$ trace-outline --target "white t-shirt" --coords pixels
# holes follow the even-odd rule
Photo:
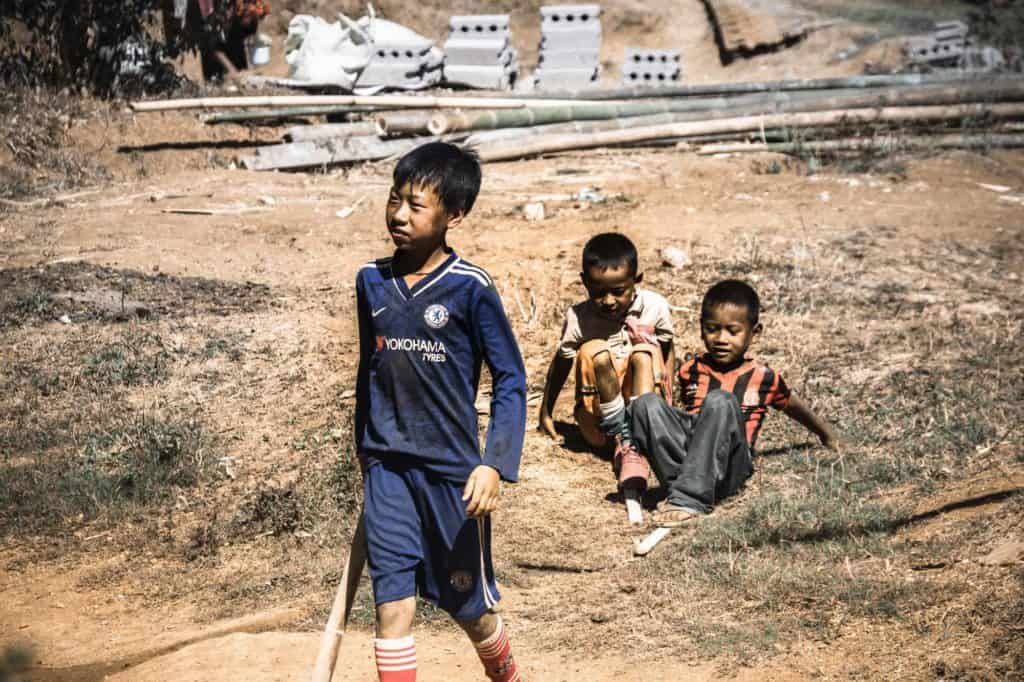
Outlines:
[[[595,339],[606,339],[612,354],[619,359],[627,357],[633,346],[624,321],[611,320],[600,314],[597,305],[589,299],[572,306],[567,310],[561,340],[558,351],[560,356],[569,359],[575,359],[579,348],[583,343]],[[634,300],[627,311],[626,317],[633,317],[637,326],[649,330],[659,343],[670,342],[675,336],[668,302],[663,296],[650,290],[638,289]]]

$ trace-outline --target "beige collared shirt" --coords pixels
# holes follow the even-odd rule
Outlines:
[[[632,348],[630,337],[623,321],[610,320],[600,314],[596,305],[589,299],[571,306],[567,311],[558,352],[560,356],[569,359],[575,359],[580,345],[594,339],[606,339],[614,357],[620,359],[628,356]],[[675,337],[669,304],[663,296],[650,290],[638,289],[635,298],[626,314],[627,317],[634,317],[637,325],[650,329],[660,344],[671,340]]]

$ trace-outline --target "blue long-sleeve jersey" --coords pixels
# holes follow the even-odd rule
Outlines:
[[[355,436],[358,450],[370,461],[393,457],[407,458],[450,480],[465,481],[473,469],[482,463],[496,468],[504,481],[516,481],[525,431],[526,405],[526,379],[522,358],[499,297],[487,272],[451,254],[449,259],[410,289],[392,270],[390,257],[362,266],[356,281],[360,344],[360,358],[357,382]],[[475,400],[483,361],[487,364],[492,380],[491,416],[484,450],[481,456]]]

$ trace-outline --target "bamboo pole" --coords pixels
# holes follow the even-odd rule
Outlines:
[[[593,101],[657,98],[699,97],[711,95],[735,95],[759,92],[814,90],[859,89],[900,86],[914,86],[936,84],[966,84],[999,81],[1021,80],[1021,76],[1008,74],[995,76],[991,74],[975,75],[958,72],[954,73],[863,75],[859,76],[811,79],[762,81],[727,83],[693,84],[659,87],[622,88],[585,91],[586,99]],[[571,99],[579,94],[571,92],[547,92],[509,95],[521,99]],[[491,97],[502,97],[499,93]]]
[[[314,106],[312,107],[297,107],[274,109],[262,111],[232,111],[201,115],[201,119],[205,124],[238,123],[253,121],[282,119],[312,116],[323,116],[339,114],[380,112],[382,108],[367,106]]]
[[[377,134],[382,137],[387,136],[416,135],[424,135],[429,134],[429,123],[434,112],[430,110],[414,111],[389,112],[387,116],[375,116],[374,118]]]
[[[910,107],[894,107],[878,109],[843,110],[802,113],[789,113],[739,117],[718,120],[674,123],[623,130],[606,131],[588,134],[575,134],[544,136],[529,140],[515,140],[477,148],[482,161],[508,160],[553,152],[584,149],[670,137],[688,137],[698,135],[747,132],[767,128],[796,128],[812,126],[829,126],[864,123],[958,120],[963,118],[986,115],[1001,118],[1024,117],[1024,104],[1008,104]]]
[[[526,100],[497,98],[441,96],[386,95],[362,96],[335,95],[281,95],[277,96],[219,97],[145,101],[131,102],[130,107],[137,112],[146,112],[197,109],[261,107],[297,107],[318,105],[329,106],[375,106],[399,108],[429,108],[458,107],[472,109],[489,109],[520,108],[527,105]],[[577,100],[550,100],[542,103],[534,102],[530,106],[564,106],[568,104],[578,104]]]
[[[724,153],[776,152],[783,153],[872,150],[890,152],[915,149],[984,148],[1007,148],[1024,147],[1024,135],[1004,134],[974,135],[955,134],[938,136],[892,136],[779,143],[728,143],[704,145],[697,150],[698,155],[708,155]]]
[[[434,112],[425,130],[415,131],[421,134],[441,135],[457,132],[522,127],[577,121],[591,121],[659,114],[693,112],[756,105],[763,109],[771,110],[773,103],[804,99],[806,95],[793,96],[785,93],[756,94],[747,98],[716,98],[696,100],[659,100],[613,103],[585,103],[553,107],[526,107],[519,109],[456,111]],[[387,114],[381,114],[375,118],[386,121],[392,117]]]
[[[377,135],[376,124],[371,121],[360,121],[358,122],[297,126],[287,129],[284,134],[284,138],[292,142],[309,141],[327,139],[338,139],[350,137]]]
[[[928,86],[917,88],[893,88],[868,92],[855,90],[802,93],[771,93],[729,98],[715,98],[554,107],[535,109],[531,107],[516,110],[442,111],[433,113],[425,130],[418,127],[419,119],[412,120],[403,130],[411,133],[440,135],[458,132],[523,127],[577,121],[590,121],[662,114],[700,113],[696,115],[674,117],[673,121],[681,121],[775,112],[818,111],[872,107],[924,105],[943,105],[976,102],[1024,100],[1024,80],[1014,82],[978,83],[966,87]],[[375,119],[385,122],[384,127],[391,129],[390,121],[402,114],[380,114]],[[718,116],[708,116],[707,111],[723,111]]]
[[[974,88],[959,90],[955,88],[936,88],[910,93],[903,93],[892,89],[870,94],[859,94],[855,91],[849,91],[845,94],[816,100],[782,103],[771,107],[761,104],[730,107],[724,110],[658,114],[593,121],[578,121],[521,128],[507,128],[473,133],[466,140],[466,144],[481,145],[495,143],[501,140],[520,139],[529,136],[572,133],[588,133],[681,122],[722,119],[771,113],[790,113],[798,111],[822,111],[889,104],[924,104],[930,101],[935,104],[951,104],[1003,97],[1008,100],[1024,99],[1024,83],[1010,87],[996,86],[990,90]]]

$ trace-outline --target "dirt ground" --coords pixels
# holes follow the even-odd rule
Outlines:
[[[1024,679],[1024,553],[991,563],[989,553],[1024,541],[1021,332],[1024,327],[1024,153],[994,151],[879,160],[862,167],[769,155],[704,157],[672,148],[593,151],[485,166],[482,192],[469,220],[450,236],[458,253],[491,272],[521,343],[532,395],[540,390],[565,307],[584,295],[578,277],[580,248],[597,231],[621,230],[637,243],[647,283],[673,304],[681,352],[700,350],[695,321],[701,291],[722,276],[746,277],[762,291],[767,331],[758,351],[836,425],[848,449],[839,457],[825,452],[777,414],[768,419],[753,480],[704,525],[674,533],[647,558],[636,559],[607,461],[582,449],[571,425],[571,388],[565,389],[556,414],[567,440],[559,445],[535,433],[536,403],[531,404],[520,484],[508,487],[495,523],[497,573],[517,658],[529,680],[657,680]],[[229,168],[233,154],[280,134],[280,129],[207,128],[187,114],[132,115],[115,105],[70,127],[74,145],[110,170],[110,179],[57,202],[0,212],[0,388],[0,483],[0,646],[26,655],[31,667],[14,679],[50,681],[307,680],[354,519],[352,499],[324,500],[323,491],[353,491],[347,441],[355,374],[354,277],[361,263],[390,252],[382,220],[391,166],[375,163],[318,174],[248,172]],[[124,452],[147,425],[165,424],[176,447],[202,464],[198,481],[171,480],[172,495],[114,512],[93,488],[82,494],[45,463],[114,452],[97,433],[119,433]],[[830,57],[866,28],[848,25],[821,31],[791,49],[722,67],[714,56],[703,10],[695,0],[665,14],[666,25],[634,27],[635,35],[678,35],[698,81],[858,73],[874,52],[837,64]],[[477,680],[480,667],[459,632],[427,608],[416,625],[420,680]],[[366,578],[353,625],[345,640],[335,680],[374,680]],[[661,265],[663,246],[685,249],[691,262],[679,270]],[[546,219],[527,222],[522,206],[544,201]],[[583,187],[599,189],[603,202],[578,200]],[[170,209],[213,209],[213,216],[172,213]],[[625,17],[636,7],[611,3]]]

